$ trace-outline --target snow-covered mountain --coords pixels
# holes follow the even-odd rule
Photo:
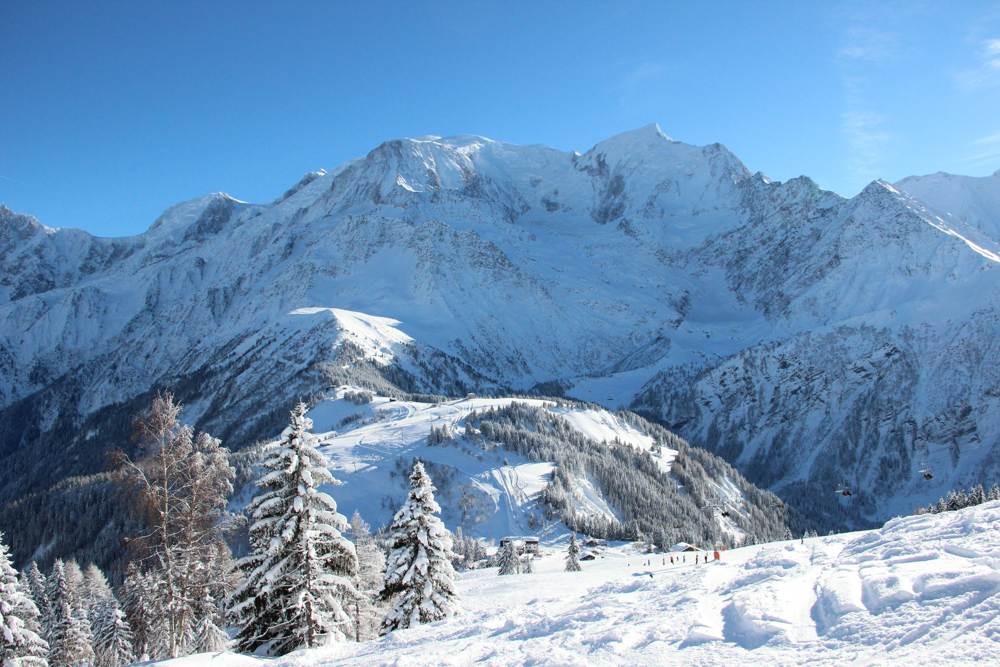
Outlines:
[[[664,548],[683,540],[706,545],[735,545],[783,538],[787,529],[787,513],[776,497],[751,485],[733,468],[715,456],[630,413],[616,413],[574,401],[525,398],[463,398],[430,402],[394,399],[345,386],[328,391],[309,411],[314,431],[340,485],[329,491],[336,497],[340,511],[349,516],[356,510],[374,526],[388,525],[406,496],[408,472],[417,458],[423,462],[437,489],[436,494],[447,527],[496,543],[502,536],[534,534],[546,544],[567,537],[570,527],[603,538],[636,538],[635,529]],[[256,491],[251,482],[235,498],[236,509]],[[629,478],[630,484],[618,484],[606,474],[609,468]],[[516,447],[532,437],[540,447]],[[647,511],[651,503],[666,509],[658,513]]]
[[[966,225],[980,232],[985,238],[996,240],[1000,235],[1000,169],[988,177],[973,177],[957,175],[940,172],[924,176],[912,176],[904,179],[895,184],[897,188],[910,194],[923,202],[953,224]]]
[[[805,176],[781,184],[751,172],[722,145],[688,146],[649,126],[609,138],[582,154],[468,136],[393,140],[334,170],[309,173],[275,202],[252,205],[218,193],[171,207],[142,235],[120,239],[95,238],[77,230],[53,230],[28,217],[0,209],[0,451],[7,474],[0,486],[0,501],[101,466],[100,452],[125,440],[128,420],[154,386],[172,386],[187,407],[185,418],[222,436],[233,448],[279,431],[291,401],[348,382],[391,392],[536,391],[569,395],[615,407],[630,406],[733,461],[749,478],[835,525],[862,525],[931,501],[956,484],[1000,479],[1000,371],[997,367],[1000,240],[996,232],[995,177],[973,187],[938,188],[933,181],[875,182],[851,200],[823,191]],[[843,484],[855,491],[850,498],[833,494]]]

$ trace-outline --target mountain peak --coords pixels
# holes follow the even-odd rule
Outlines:
[[[657,123],[651,123],[641,127],[616,134],[596,144],[589,152],[600,152],[604,153],[622,151],[633,151],[662,145],[666,143],[671,143],[675,141],[663,132]]]

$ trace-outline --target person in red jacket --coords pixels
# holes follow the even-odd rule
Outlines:
[[[721,557],[720,552],[717,550],[715,550],[714,553],[714,560],[718,561]]]

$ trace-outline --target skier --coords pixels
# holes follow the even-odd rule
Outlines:
[[[719,550],[716,549],[714,552],[714,560],[718,561],[722,558],[721,557]]]

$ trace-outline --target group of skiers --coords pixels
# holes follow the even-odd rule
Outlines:
[[[662,565],[666,566],[669,557],[669,565],[686,563],[686,554],[682,554],[678,556],[671,555],[662,559]],[[703,554],[695,553],[695,564],[704,563],[708,563],[710,557],[708,553]],[[712,552],[712,560],[721,561],[721,552],[717,549]],[[641,564],[647,567],[652,565],[652,559],[647,559]],[[630,566],[629,562],[626,566]]]

